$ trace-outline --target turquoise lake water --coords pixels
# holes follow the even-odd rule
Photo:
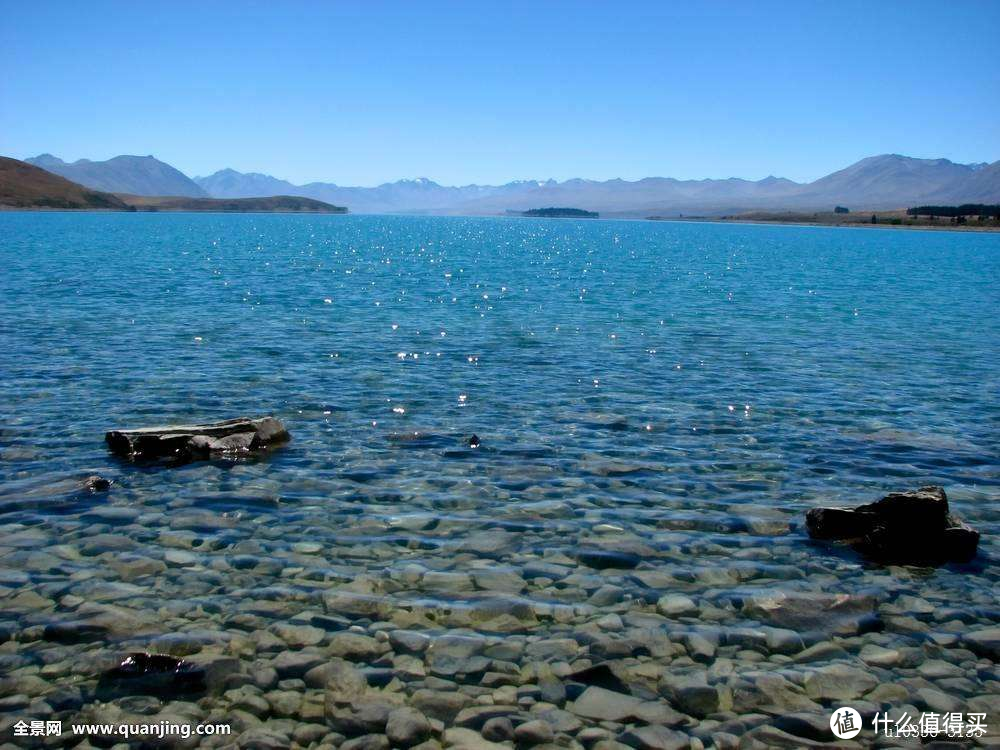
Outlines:
[[[665,593],[682,592],[700,609],[640,625],[678,639],[709,626],[738,663],[747,643],[727,643],[725,630],[762,625],[746,602],[762,596],[874,595],[885,626],[870,634],[852,633],[852,654],[866,642],[950,649],[963,630],[997,623],[995,562],[1000,548],[1000,234],[694,223],[363,216],[0,213],[0,413],[0,621],[21,647],[0,657],[33,701],[88,679],[79,650],[99,659],[125,647],[172,646],[168,638],[185,632],[208,649],[289,619],[337,632],[329,617],[372,631],[387,621],[436,635],[454,630],[535,638],[575,632],[611,612],[623,617],[626,636]],[[943,485],[955,512],[983,533],[979,558],[969,565],[889,574],[846,551],[810,544],[801,521],[810,506],[873,501],[889,490]],[[106,429],[265,414],[282,418],[294,439],[260,461],[151,468],[120,464],[102,442]],[[107,615],[117,618],[75,644],[47,642],[37,627]],[[581,548],[640,554],[637,570],[596,570],[576,561]],[[116,481],[107,496],[75,492],[74,481],[94,472]],[[809,643],[832,636],[792,619],[786,625]],[[259,646],[239,653],[248,667],[276,653]],[[992,692],[978,682],[966,698]],[[602,586],[621,592],[595,598]]]

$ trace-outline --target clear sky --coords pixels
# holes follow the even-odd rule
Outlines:
[[[293,2],[101,2],[0,0],[0,154],[23,158],[47,151],[66,159],[104,159],[121,153],[153,154],[193,176],[225,168],[265,172],[297,182],[320,180],[359,186],[424,175],[445,184],[500,183],[522,178],[761,177],[771,174],[809,181],[865,156],[889,152],[967,162],[1000,160],[1000,0],[941,2],[914,1],[670,2],[508,0],[504,2]]]

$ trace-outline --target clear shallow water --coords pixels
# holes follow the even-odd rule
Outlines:
[[[352,624],[373,637],[403,626],[431,634],[473,631],[526,646],[515,666],[549,661],[566,683],[566,669],[610,658],[629,670],[646,663],[735,690],[757,670],[792,665],[800,648],[763,644],[769,626],[792,629],[805,647],[832,637],[847,653],[789,668],[788,683],[803,691],[812,669],[842,663],[909,691],[868,705],[921,706],[919,689],[938,689],[967,704],[996,695],[997,672],[948,686],[917,672],[920,662],[936,658],[976,670],[961,633],[995,625],[1000,435],[1000,236],[980,234],[636,222],[332,216],[0,214],[0,336],[5,354],[0,391],[0,611],[12,638],[5,647],[6,694],[26,694],[34,706],[53,690],[85,689],[69,710],[94,710],[85,690],[96,664],[129,647],[230,653],[251,671],[283,652],[337,654],[337,633]],[[809,544],[800,525],[806,509],[818,504],[855,503],[924,484],[944,485],[956,513],[984,532],[977,563],[929,571],[869,567],[850,553]],[[116,463],[102,444],[106,429],[267,413],[285,420],[294,441],[262,461],[151,470]],[[834,593],[872,599],[880,627],[860,626],[835,635],[829,616],[813,622],[756,605],[786,595],[820,612]],[[409,702],[427,679],[398,667],[399,652],[354,657],[362,667],[396,670],[395,692]],[[577,562],[580,550],[638,553],[636,570],[596,569]],[[44,625],[100,619],[100,631],[72,645],[45,638]],[[254,635],[289,621],[324,631],[318,644]],[[116,480],[107,497],[75,494],[71,483],[93,472]],[[909,660],[875,667],[858,655],[874,644],[903,649]],[[449,674],[427,656],[423,671],[477,690],[482,669]],[[676,708],[675,687],[636,679]],[[690,644],[691,633],[705,633],[717,646],[708,657]],[[655,606],[667,593],[690,597],[693,609]],[[578,650],[546,645],[537,639],[576,638]],[[734,717],[760,712],[753,701],[730,708]],[[725,680],[711,671],[721,658],[728,664]],[[309,702],[310,687],[291,687]]]

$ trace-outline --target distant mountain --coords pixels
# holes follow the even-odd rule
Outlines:
[[[976,165],[971,175],[964,176],[954,184],[947,186],[934,196],[934,203],[958,204],[967,202],[996,203],[1000,202],[1000,160],[991,164]]]
[[[965,202],[965,184],[982,166],[958,164],[945,159],[919,159],[893,154],[867,158],[807,185],[796,197],[797,204],[844,202],[867,208],[896,208],[923,202],[935,196],[946,196]]]
[[[628,216],[692,214],[715,215],[757,209],[831,210],[838,203],[858,209],[883,209],[900,208],[930,201],[938,203],[987,202],[1000,200],[1000,164],[958,164],[945,159],[920,159],[891,154],[867,158],[813,182],[803,184],[772,176],[755,182],[736,178],[693,180],[653,177],[632,181],[616,180],[519,181],[497,186],[470,185],[458,187],[443,186],[425,178],[387,183],[372,188],[346,187],[320,182],[297,186],[270,176],[225,170],[196,181],[215,197],[241,197],[275,190],[348,206],[354,212],[408,212],[461,214],[488,214],[524,211],[540,205],[568,205],[608,215]]]
[[[570,206],[610,216],[722,215],[757,210],[829,211],[838,204],[856,210],[888,210],[923,204],[1000,203],[1000,163],[959,164],[945,159],[920,159],[894,154],[870,157],[808,184],[772,176],[756,181],[735,178],[691,180],[657,177],[628,181],[617,179],[598,181],[578,178],[559,182],[552,180],[520,180],[501,185],[443,186],[427,178],[406,179],[371,187],[341,186],[331,182],[315,182],[299,185],[262,173],[241,173],[230,168],[192,180],[170,166],[151,157],[119,156],[104,162],[78,161],[70,164],[46,154],[27,161],[94,189],[132,195],[202,197],[233,199],[284,196],[308,198],[363,213],[497,214],[526,211],[541,206]]]
[[[127,205],[116,196],[91,190],[40,168],[15,159],[0,156],[0,206],[18,208],[93,209],[127,210]]]
[[[301,189],[289,182],[259,173],[240,173],[231,169],[223,169],[207,177],[194,177],[193,181],[208,195],[219,198],[239,198],[262,197],[277,195],[297,195]]]
[[[118,156],[105,161],[91,161],[84,158],[70,164],[49,154],[42,155],[24,160],[29,163],[89,188],[108,192],[150,196],[208,197],[207,193],[193,181],[175,168],[150,156]]]
[[[478,186],[450,187],[442,186],[426,178],[407,179],[372,187],[343,187],[333,183],[315,182],[302,185],[295,185],[268,175],[256,173],[240,173],[230,169],[225,169],[206,177],[196,177],[195,182],[213,196],[222,198],[260,196],[279,190],[282,194],[302,196],[349,207],[351,211],[366,213],[447,211],[452,207],[472,199],[496,193],[504,188]]]

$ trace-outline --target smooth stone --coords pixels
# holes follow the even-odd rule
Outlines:
[[[696,633],[690,633],[683,636],[683,641],[688,652],[692,659],[698,662],[706,663],[711,662],[715,657],[718,644],[713,642],[703,635]]]
[[[384,735],[378,734],[369,734],[351,739],[346,741],[340,746],[341,750],[387,750],[390,746],[389,740]]]
[[[510,719],[505,716],[489,718],[484,724],[481,733],[484,738],[492,742],[504,742],[513,739],[514,735],[514,728]]]
[[[319,654],[308,652],[302,652],[284,651],[272,660],[271,665],[278,673],[281,678],[301,678],[309,671],[323,662],[324,658]]]
[[[621,743],[637,750],[687,750],[690,746],[691,738],[686,734],[660,726],[646,726],[630,729],[619,737]]]
[[[386,735],[394,747],[404,747],[408,748],[427,740],[431,734],[431,725],[425,716],[415,708],[403,707],[390,712],[386,725]]]
[[[885,648],[874,644],[866,644],[858,654],[859,658],[867,664],[874,666],[885,667],[891,667],[896,666],[902,661],[902,655],[898,650]]]
[[[386,646],[370,636],[351,632],[342,632],[333,635],[327,648],[327,652],[330,656],[347,659],[353,661],[373,661],[386,651]]]
[[[988,658],[995,662],[1000,662],[1000,627],[993,627],[984,629],[966,632],[962,639],[964,646],[979,656]]]
[[[470,574],[447,571],[428,571],[422,578],[421,585],[425,590],[442,593],[452,593],[473,591],[476,587]]]
[[[916,705],[924,708],[929,711],[940,713],[946,713],[955,712],[961,710],[963,702],[958,699],[933,688],[921,688],[916,691],[915,700]]]
[[[596,590],[588,599],[588,603],[596,607],[607,607],[616,604],[624,599],[625,595],[625,591],[622,587],[606,584]]]
[[[305,681],[308,686],[325,688],[324,700],[327,707],[352,703],[365,695],[369,688],[367,680],[361,672],[349,662],[339,659],[335,659],[314,668],[305,674]]]
[[[552,726],[547,722],[540,720],[532,720],[519,725],[514,731],[514,735],[516,742],[520,745],[530,746],[548,743],[553,740],[554,734]]]
[[[858,698],[878,685],[880,681],[867,671],[841,664],[834,664],[829,666],[821,668],[806,676],[804,683],[806,693],[813,699],[826,700],[850,700]]]
[[[479,732],[467,728],[453,727],[447,729],[444,733],[444,746],[448,748],[456,748],[456,750],[510,750],[509,745],[494,743],[484,738]]]
[[[795,662],[802,663],[830,661],[845,659],[849,657],[848,653],[840,646],[828,641],[815,644],[807,648],[793,658]]]
[[[304,625],[294,625],[286,623],[277,623],[269,629],[291,647],[300,647],[317,645],[325,638],[326,632],[320,628]]]
[[[615,613],[611,613],[598,619],[595,623],[600,629],[613,632],[617,632],[623,630],[625,626],[621,617]]]
[[[678,594],[668,594],[661,597],[657,602],[657,611],[666,617],[678,617],[698,614],[698,606],[692,599],[684,595]]]
[[[287,750],[291,747],[289,738],[278,732],[266,728],[261,726],[248,729],[240,734],[236,739],[236,745],[243,750]]]
[[[486,591],[501,593],[519,593],[525,589],[526,581],[519,574],[511,570],[499,568],[489,568],[471,571],[471,575],[476,587]]]
[[[333,705],[327,701],[324,712],[327,722],[335,731],[349,737],[357,737],[372,734],[384,734],[390,713],[396,706],[376,698],[364,698],[355,701],[349,705]]]
[[[963,677],[966,673],[966,671],[954,664],[938,659],[927,660],[920,664],[917,671],[924,677],[931,679],[939,679],[953,677]]]
[[[398,652],[402,652],[414,654],[420,654],[427,650],[431,642],[431,638],[425,634],[416,631],[398,630],[394,630],[389,633],[389,641],[393,649]]]
[[[526,657],[534,661],[559,660],[567,660],[575,657],[580,648],[576,640],[569,638],[545,639],[529,643],[525,650]]]
[[[427,689],[419,689],[413,693],[410,700],[411,704],[429,717],[448,723],[453,723],[456,716],[470,703],[471,699],[468,695],[455,691],[444,692],[446,691]]]
[[[775,627],[792,629],[800,633],[826,633],[845,636],[850,636],[876,629],[878,625],[877,602],[874,596],[863,594],[830,594],[823,592],[788,592],[778,590],[771,592],[761,592],[744,601],[743,614]]]
[[[635,715],[643,701],[633,696],[611,691],[597,686],[590,686],[574,701],[567,706],[567,710],[579,716],[600,721],[622,721]]]
[[[175,549],[168,549],[164,555],[164,560],[169,567],[186,567],[194,565],[198,562],[198,557],[194,554],[185,550]]]
[[[517,714],[519,710],[516,705],[474,705],[461,710],[454,719],[454,723],[459,726],[481,730],[487,720],[492,718]]]

